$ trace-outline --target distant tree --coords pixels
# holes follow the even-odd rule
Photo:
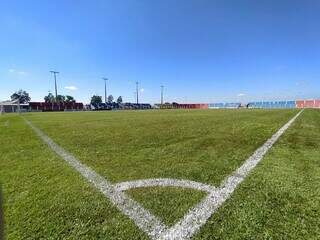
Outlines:
[[[20,89],[20,90],[16,92],[11,95],[11,99],[12,101],[20,99],[19,100],[19,101],[21,104],[28,103],[31,99],[29,95],[26,91]]]
[[[91,98],[91,105],[95,106],[95,107],[102,103],[102,97],[101,96],[93,95]]]
[[[71,95],[66,95],[65,98],[65,102],[68,103],[72,103],[76,102],[74,98],[75,97],[69,96]]]
[[[122,96],[119,96],[117,99],[117,103],[120,104],[123,102]]]
[[[56,102],[60,103],[64,103],[65,101],[65,96],[61,95],[57,95],[56,100],[55,98]]]
[[[55,100],[55,98],[52,93],[49,93],[48,95],[44,97],[45,102],[48,103],[53,103]]]
[[[107,101],[108,99],[108,103],[112,103],[114,99],[115,98],[111,95],[109,95]]]

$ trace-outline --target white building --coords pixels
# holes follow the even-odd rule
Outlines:
[[[0,102],[0,113],[18,112],[19,110],[24,111],[28,109],[29,105],[28,103],[26,104],[19,104],[17,99],[13,101],[7,100],[8,101],[4,101]]]

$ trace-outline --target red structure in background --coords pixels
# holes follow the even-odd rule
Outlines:
[[[208,104],[200,104],[200,109],[208,109]]]
[[[320,100],[297,100],[296,103],[296,107],[299,108],[320,108]]]
[[[83,110],[83,103],[78,103],[74,102],[68,103],[55,103],[37,102],[30,102],[29,105],[30,110],[33,111],[66,111],[79,110]]]
[[[208,109],[208,104],[178,104],[176,107],[176,108],[183,109]]]
[[[297,100],[296,103],[296,107],[299,108],[304,108],[304,101],[302,100]]]
[[[319,108],[320,110],[320,101],[319,99],[317,100],[307,100],[287,101],[256,102],[261,104],[258,108],[312,108]],[[156,104],[159,108],[164,109],[203,109],[226,108],[233,109],[240,108],[241,104],[239,103],[222,103],[200,104],[190,104],[166,103],[164,104]],[[247,105],[242,105],[244,107]],[[288,103],[290,103],[289,107]]]

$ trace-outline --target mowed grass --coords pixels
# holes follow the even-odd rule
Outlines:
[[[167,111],[141,111],[62,113],[30,114],[25,116],[62,146],[72,153],[79,159],[113,182],[118,182],[138,179],[155,178],[170,178],[185,179],[217,185],[243,162],[258,147],[298,111],[292,110],[273,110],[269,111],[261,110],[210,110],[169,110]],[[128,191],[130,195],[166,223],[172,225],[179,220],[190,207],[201,200],[203,193],[192,190],[187,191],[180,188],[174,188],[170,191],[159,188],[148,188]]]
[[[134,199],[142,204],[145,208],[150,210],[156,216],[161,217],[164,223],[168,226],[172,226],[177,220],[181,218],[186,214],[188,210],[198,203],[207,193],[191,189],[187,189],[172,187],[149,187],[145,188],[139,188],[128,190],[128,192]]]
[[[19,116],[9,114],[0,117],[0,181],[4,196],[5,228],[5,239],[87,239],[148,239],[146,235],[137,228],[128,218],[124,216],[103,196],[90,185],[61,159],[56,156],[46,145],[45,146]]]
[[[239,166],[246,158],[281,126],[298,112],[294,110],[205,110],[185,111],[176,111],[51,113],[25,114],[27,118],[80,160],[111,181],[116,182],[138,179],[164,177],[193,180],[218,186],[223,179]],[[0,180],[3,184],[5,199],[6,232],[10,239],[148,239],[129,219],[124,216],[106,199],[42,143],[17,115],[6,115],[0,117],[0,130],[1,141]],[[318,111],[306,110],[299,120],[281,140],[236,192],[197,234],[196,239],[288,239],[298,237],[317,237],[319,213],[319,185],[313,183],[319,180],[319,124],[320,116]],[[173,224],[194,204],[204,196],[201,192],[183,189],[158,187],[130,190],[129,194],[169,225]],[[306,160],[300,164],[299,155]],[[289,136],[295,137],[294,144]],[[300,184],[297,191],[296,184]]]
[[[233,195],[206,224],[196,236],[194,239],[287,239],[320,239],[320,110],[305,110],[302,114],[280,139],[256,168],[240,186]]]
[[[192,180],[210,184],[217,185],[243,162],[258,147],[297,112],[296,110],[195,110],[169,110],[167,111],[130,111],[108,112],[58,113],[29,114],[25,116],[46,133],[59,144],[111,181],[117,182],[140,179],[166,177],[171,178]]]

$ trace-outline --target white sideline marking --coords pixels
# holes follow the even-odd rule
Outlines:
[[[143,208],[140,204],[133,200],[129,197],[123,192],[115,189],[115,188],[111,183],[91,169],[91,168],[83,164],[72,155],[66,151],[58,145],[50,138],[39,129],[34,126],[31,122],[25,119],[26,122],[36,133],[55,153],[61,157],[91,183],[98,189],[114,204],[126,215],[132,219],[138,227],[148,234],[152,239],[157,239],[160,234],[166,230],[166,226],[157,218],[148,211]]]
[[[187,239],[191,238],[208,219],[215,211],[215,210],[227,200],[236,188],[245,178],[256,165],[261,161],[263,157],[273,145],[279,138],[290,126],[296,119],[300,115],[303,110],[298,113],[288,122],[282,127],[269,139],[260,147],[245,161],[243,165],[238,168],[235,172],[224,181],[218,190],[211,193],[203,200],[193,208],[176,224],[170,229],[161,236],[160,239],[176,240],[181,239]]]
[[[97,188],[117,206],[119,210],[132,219],[139,228],[149,235],[150,239],[161,240],[184,240],[189,239],[205,224],[208,219],[231,195],[236,188],[255,167],[262,159],[267,152],[280,137],[290,126],[303,111],[301,110],[260,147],[230,176],[225,179],[219,188],[214,187],[206,184],[187,180],[181,180],[164,178],[156,179],[148,179],[124,182],[113,185],[108,181],[87,166],[83,164],[72,155],[55,143],[39,129],[26,119],[27,124],[31,127],[44,142],[48,144],[50,148],[60,156]],[[190,188],[202,191],[208,192],[208,195],[199,203],[194,207],[177,223],[173,227],[169,228],[147,210],[146,210],[138,203],[125,194],[123,191],[133,188],[144,187],[152,187],[154,186],[172,186],[177,187]]]

